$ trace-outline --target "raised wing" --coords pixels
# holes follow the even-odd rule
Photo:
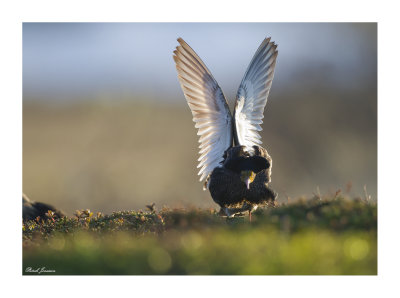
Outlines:
[[[238,90],[237,95],[234,113],[234,132],[235,144],[250,147],[261,144],[261,137],[258,132],[262,130],[261,126],[264,116],[263,114],[274,75],[274,72],[278,51],[276,50],[277,46],[267,38],[262,43],[256,52],[243,78]]]
[[[201,168],[198,174],[201,175],[200,181],[207,177],[223,160],[223,154],[232,144],[233,133],[232,132],[232,118],[225,98],[221,89],[205,65],[198,56],[189,46],[185,41],[180,38],[177,41],[181,44],[175,49],[173,58],[175,62],[179,80],[183,91],[193,116],[193,120],[198,131],[200,146],[200,155],[198,168]]]

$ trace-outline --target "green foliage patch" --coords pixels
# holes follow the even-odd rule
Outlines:
[[[337,198],[330,200],[322,200],[316,198],[309,200],[301,200],[288,204],[281,204],[258,210],[253,214],[251,223],[246,215],[231,219],[219,216],[215,209],[168,209],[144,211],[127,211],[115,212],[110,215],[94,214],[87,210],[79,211],[71,218],[54,219],[50,212],[47,218],[23,223],[23,274],[37,274],[37,269],[46,268],[41,274],[219,274],[227,275],[234,274],[377,274],[377,205],[366,201]]]

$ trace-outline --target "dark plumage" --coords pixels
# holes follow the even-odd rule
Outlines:
[[[219,205],[226,215],[233,216],[237,213],[248,210],[250,215],[252,210],[275,199],[277,194],[267,186],[271,181],[271,175],[272,159],[262,146],[261,137],[258,132],[262,130],[261,126],[264,112],[275,69],[277,54],[276,45],[268,38],[264,40],[254,55],[239,87],[236,98],[235,109],[232,117],[223,92],[209,70],[195,52],[186,42],[179,38],[179,45],[174,52],[174,59],[178,73],[178,77],[183,91],[193,116],[193,120],[198,131],[200,145],[199,172],[201,182],[206,178],[205,189],[209,189],[213,200]]]
[[[236,213],[241,212],[246,210],[251,211],[255,209],[259,206],[264,205],[271,201],[275,200],[277,194],[267,186],[271,179],[271,170],[272,160],[265,149],[254,145],[255,155],[250,157],[243,146],[230,147],[226,152],[223,166],[215,168],[210,176],[208,186],[213,200],[222,207],[226,215],[230,216]],[[248,190],[246,184],[241,181],[240,173],[246,170],[253,171],[256,175],[253,182],[249,186]]]
[[[49,210],[53,212],[54,212],[54,214],[53,218],[58,218],[65,217],[65,214],[51,205],[44,203],[31,201],[24,193],[22,197],[23,199],[23,221],[34,220],[38,217],[42,218],[43,219],[47,219],[46,212],[47,214]]]

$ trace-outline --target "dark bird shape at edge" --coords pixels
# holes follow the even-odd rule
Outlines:
[[[211,73],[200,58],[188,44],[182,39],[178,38],[179,45],[174,52],[174,59],[180,84],[193,116],[193,120],[198,131],[200,147],[199,168],[200,181],[205,180],[204,189],[208,188],[214,201],[221,206],[221,209],[228,217],[247,210],[251,217],[251,211],[276,199],[277,195],[268,185],[271,181],[272,160],[265,148],[261,147],[261,137],[258,132],[262,130],[261,126],[267,99],[273,79],[278,51],[275,43],[266,38],[259,47],[249,65],[242,80],[237,93],[234,112],[232,117],[225,97],[221,89]]]
[[[45,203],[32,201],[24,194],[22,195],[23,201],[23,221],[34,220],[38,217],[42,219],[46,219],[48,218],[46,214],[48,211],[52,211],[54,213],[53,218],[61,218],[66,216],[63,212],[57,209],[53,206]]]

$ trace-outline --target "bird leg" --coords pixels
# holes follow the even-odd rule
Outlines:
[[[251,223],[252,219],[251,214],[251,210],[249,210],[249,220]]]

